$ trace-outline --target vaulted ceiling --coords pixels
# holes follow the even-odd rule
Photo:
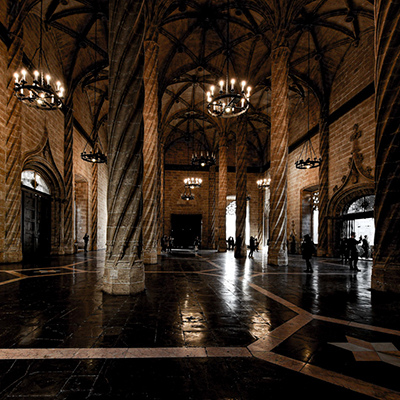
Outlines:
[[[251,105],[247,118],[248,142],[258,156],[260,165],[265,162],[265,151],[268,144],[270,120],[270,52],[277,43],[284,43],[291,49],[290,64],[290,95],[292,99],[303,99],[311,92],[322,108],[328,104],[331,86],[343,56],[351,46],[357,46],[365,34],[373,30],[374,22],[373,1],[363,0],[217,0],[180,0],[174,1],[148,0],[146,5],[148,14],[146,19],[147,27],[154,26],[159,47],[159,91],[160,97],[159,132],[166,149],[171,149],[190,134],[197,141],[204,141],[208,149],[217,151],[219,132],[224,128],[220,120],[210,116],[205,106],[205,91],[226,72],[226,48],[229,41],[229,67],[240,80],[246,80],[252,88]],[[108,0],[43,0],[43,13],[48,33],[56,46],[69,94],[80,88],[87,94],[91,109],[98,121],[105,121],[107,116],[108,19]],[[9,31],[17,30],[17,19],[21,20],[40,16],[41,3],[36,0],[28,0],[9,7],[10,21]]]

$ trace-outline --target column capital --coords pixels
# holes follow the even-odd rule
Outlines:
[[[271,52],[271,57],[273,61],[278,61],[285,58],[288,59],[290,54],[290,49],[286,46],[281,46],[274,48]]]

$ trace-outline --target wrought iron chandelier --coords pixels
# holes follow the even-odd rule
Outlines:
[[[194,200],[194,194],[192,194],[190,189],[186,189],[186,187],[184,191],[181,195],[181,197],[182,199],[187,201]]]
[[[91,149],[89,153],[86,152],[87,145],[90,143],[86,142],[83,152],[81,154],[81,159],[87,162],[95,164],[103,163],[107,163],[107,157],[103,151],[98,133],[98,114],[96,111],[96,87],[97,75],[94,75],[94,93],[93,108],[92,112],[93,116],[93,127],[91,136],[93,136],[93,141],[91,144],[93,151]],[[97,20],[95,23],[95,43],[97,47]],[[96,65],[97,58],[96,56],[97,54],[95,50],[94,65]],[[89,102],[90,105],[90,99]]]
[[[204,139],[204,142],[206,142],[205,133],[205,108],[204,110],[205,104],[205,91],[203,86],[203,110],[202,121],[203,126],[202,133],[203,136],[200,137],[200,148],[198,152],[195,149],[194,141],[195,136],[193,132],[193,145],[194,151],[192,155],[192,159],[191,161],[192,165],[203,167],[215,165],[216,163],[216,157],[214,152],[209,152],[206,148],[206,143],[202,144]],[[203,69],[203,84],[204,86],[205,81],[205,77],[204,68]]]
[[[202,183],[202,179],[200,178],[196,178],[190,177],[192,178],[188,178],[184,179],[184,182],[185,188],[193,189],[201,187]]]
[[[299,158],[295,163],[296,169],[310,169],[320,167],[322,160],[320,157],[318,158],[313,148],[310,137],[305,142],[301,151]],[[309,87],[307,102],[307,132],[309,132],[310,126],[309,122],[310,118],[310,96],[311,92]],[[308,29],[308,60],[307,62],[308,76],[310,79],[310,35],[311,37],[310,29]]]
[[[48,72],[49,68],[47,61],[42,45],[43,31],[43,0],[42,0],[40,8],[40,27],[39,46],[36,50],[31,60],[32,64],[37,54],[38,56],[38,69],[33,72],[34,77],[32,83],[28,83],[27,78],[28,73],[26,69],[22,69],[19,73],[15,71],[14,78],[15,78],[14,91],[15,96],[25,105],[42,110],[53,110],[61,108],[63,104],[62,100],[64,95],[64,89],[58,80],[56,83],[55,89],[51,84],[51,77],[49,73],[45,74],[43,62],[45,62]]]
[[[269,178],[265,178],[263,179],[257,180],[257,185],[260,190],[264,189],[270,186],[271,179]]]
[[[239,81],[233,77],[230,76],[229,65],[232,52],[230,48],[229,31],[230,13],[229,0],[228,0],[227,15],[227,38],[225,54],[226,74],[225,79],[220,79],[218,87],[212,85],[207,93],[207,108],[209,113],[214,117],[231,118],[244,114],[249,108],[250,104],[250,97],[251,87],[247,86],[246,81],[241,81],[240,86],[238,85]]]

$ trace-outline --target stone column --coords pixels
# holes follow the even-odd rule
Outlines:
[[[329,127],[326,116],[324,114],[319,123],[320,142],[319,149],[322,161],[319,171],[319,215],[318,238],[318,256],[326,256],[328,253],[328,213],[329,191]]]
[[[6,115],[4,119],[4,129],[2,147],[4,146],[5,158],[5,163],[4,168],[5,172],[4,189],[5,193],[4,204],[4,246],[0,262],[20,262],[22,258],[21,227],[21,174],[22,170],[21,165],[21,109],[22,105],[19,100],[15,97],[13,88],[15,81],[13,75],[22,65],[22,56],[23,50],[21,37],[16,36],[6,54],[7,60],[7,66],[5,70],[5,81]]]
[[[97,250],[97,243],[98,235],[97,237],[98,225],[98,164],[94,163],[92,169],[91,195],[91,220],[90,235],[90,239],[89,246],[90,250]]]
[[[238,129],[236,135],[236,222],[235,231],[236,237],[241,233],[242,239],[241,256],[247,256],[246,235],[246,216],[247,194],[247,146],[246,123],[245,117],[241,117],[238,121]]]
[[[265,202],[264,197],[265,193],[265,189],[261,189],[263,190],[259,190],[258,201],[258,208],[257,212],[258,216],[258,224],[257,237],[260,248],[262,251],[264,240],[264,204]]]
[[[149,40],[144,41],[145,51],[145,63],[143,79],[144,80],[145,100],[143,112],[144,128],[143,155],[144,172],[143,183],[143,261],[147,264],[153,264],[157,263],[157,192],[158,152],[157,148],[158,140],[158,50],[158,45],[155,41]]]
[[[216,169],[215,165],[210,167],[209,172],[209,248],[216,249],[216,219],[217,215],[216,204]]]
[[[158,223],[157,224],[158,250],[158,254],[161,255],[161,239],[164,233],[164,144],[159,141],[158,152],[158,168],[157,189],[158,187],[157,194],[157,213],[158,211],[157,219]]]
[[[400,27],[393,15],[400,15],[400,1],[394,1],[376,0],[375,5],[375,53],[376,57],[375,68],[375,118],[376,124],[375,147],[376,162],[375,167],[376,196],[375,201],[375,231],[374,254],[372,277],[372,289],[383,291],[389,291],[400,292],[400,176],[399,171],[400,149],[400,94],[398,90],[398,79],[400,75],[400,49],[398,45],[400,34]]]
[[[270,189],[271,193],[270,204],[270,232],[268,254],[268,264],[275,265],[287,265],[288,261],[287,246],[287,176],[288,154],[289,112],[288,85],[288,78],[289,66],[288,62],[290,51],[287,47],[278,47],[272,51],[271,80],[271,165],[270,170],[271,178]]]
[[[143,291],[145,287],[141,237],[142,225],[142,210],[143,142],[143,104],[144,100],[143,77],[144,53],[143,45],[144,31],[144,1],[124,0],[110,0],[109,5],[110,12],[109,31],[109,57],[110,61],[109,84],[108,149],[108,165],[109,169],[107,247],[103,281],[103,290],[108,293],[118,295],[127,295]]]
[[[220,133],[219,144],[219,172],[218,176],[219,180],[218,197],[218,252],[227,252],[226,233],[226,208],[227,186],[227,182],[228,178],[227,171],[228,167],[227,162],[227,136],[226,132]]]
[[[64,254],[72,254],[74,251],[73,205],[73,129],[73,104],[71,98],[66,104],[66,110],[64,118],[64,180],[65,188],[64,211]]]

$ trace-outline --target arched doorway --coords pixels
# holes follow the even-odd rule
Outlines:
[[[373,220],[373,211],[374,187],[374,183],[356,184],[338,191],[330,201],[328,209],[328,255],[334,257],[339,257],[340,253],[340,243],[343,236],[349,234],[349,230],[356,227],[356,222],[350,221],[357,221],[358,231],[358,238],[361,234],[369,236],[368,233],[362,233],[365,231],[364,226],[370,225]],[[366,205],[365,199],[369,199],[370,206],[362,210],[362,204]],[[368,238],[369,243],[373,243],[372,238]]]
[[[236,200],[236,196],[227,196],[227,202],[229,202],[226,208],[226,238],[229,238],[231,236],[236,240]],[[250,208],[249,199],[247,199],[246,204],[246,210],[245,233],[245,243],[249,245],[250,235]]]
[[[23,260],[29,260],[33,258],[42,258],[50,255],[51,249],[51,195],[49,185],[41,175],[33,170],[24,170],[21,175],[22,193],[22,230],[21,228]]]
[[[375,229],[374,218],[374,211],[375,195],[366,195],[368,196],[363,196],[349,203],[344,209],[342,217],[343,222],[342,227],[342,237],[350,238],[351,232],[355,232],[357,239],[361,238],[365,240],[370,244],[374,242]],[[371,258],[373,253],[373,246],[370,246],[370,249],[367,254],[360,253],[360,256],[366,258]]]

